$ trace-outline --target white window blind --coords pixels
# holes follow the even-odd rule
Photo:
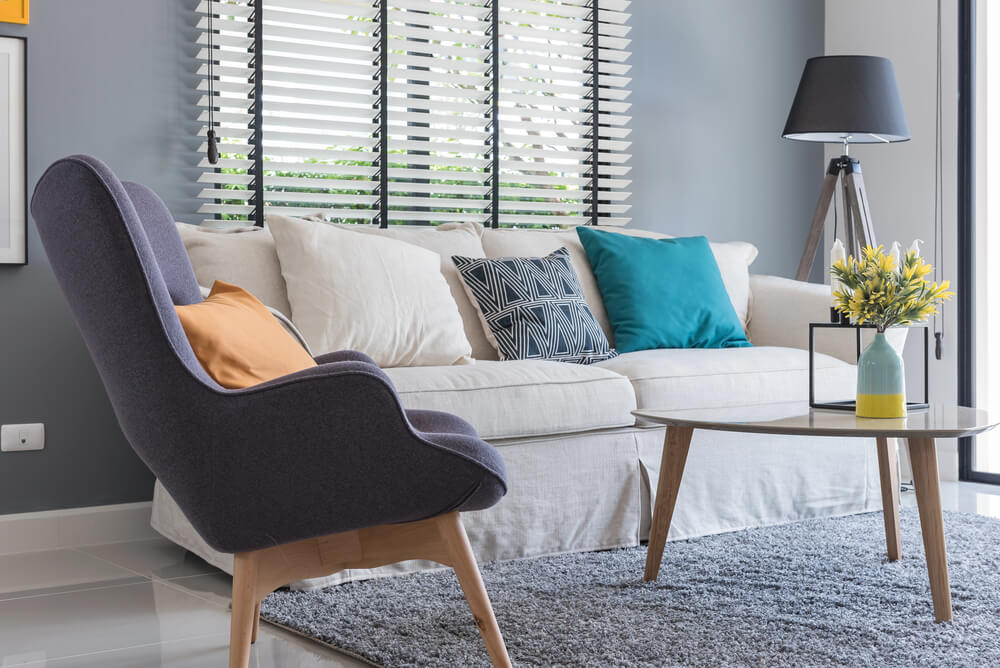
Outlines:
[[[211,53],[209,49],[209,7],[217,4],[203,0],[199,5],[198,38],[199,80],[197,85],[198,93],[199,121],[205,124],[200,128],[200,136],[205,138],[209,125],[209,108],[214,106],[214,124],[219,137],[220,160],[213,166],[206,157],[207,144],[203,142],[199,149],[201,159],[199,166],[204,170],[197,180],[204,186],[199,197],[206,200],[199,209],[200,213],[216,218],[254,221],[255,207],[251,202],[253,181],[251,156],[253,140],[253,11],[251,0],[229,2],[215,7]],[[214,98],[209,97],[209,70],[206,63],[210,55],[214,60]]]
[[[489,0],[387,0],[388,38],[388,223],[474,221],[489,224],[489,101],[492,79],[490,73],[491,9]]]
[[[331,221],[424,224],[474,220],[488,226],[522,225],[627,224],[628,193],[628,0],[558,0],[236,0],[217,2],[200,3],[199,59],[214,58],[215,98],[208,99],[208,65],[200,67],[200,118],[207,123],[212,103],[221,159],[215,166],[202,160],[203,214],[261,224],[266,211],[315,216]],[[212,46],[209,50],[209,12],[212,16]]]
[[[601,6],[619,10],[600,9],[596,12],[585,0],[499,0],[500,92],[500,181],[499,224],[527,224],[550,222],[573,224],[594,222],[595,185],[599,190],[597,214],[601,223],[622,225],[629,221],[621,216],[629,207],[616,198],[627,195],[627,119],[627,69],[627,27],[624,1],[602,0]]]

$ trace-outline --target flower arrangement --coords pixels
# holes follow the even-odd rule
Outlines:
[[[873,324],[880,333],[890,327],[922,322],[937,312],[937,307],[955,294],[948,291],[949,281],[940,283],[927,281],[926,277],[934,268],[922,259],[917,251],[910,249],[899,264],[896,253],[885,254],[882,245],[875,247],[866,247],[859,261],[852,256],[834,263],[829,272],[840,285],[833,293],[835,309],[848,317],[856,324]]]

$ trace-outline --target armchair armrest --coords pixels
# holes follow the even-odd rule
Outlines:
[[[362,362],[377,366],[373,359],[367,355],[359,351],[351,350],[339,350],[314,356],[315,362],[320,365],[347,361]]]
[[[483,508],[494,504],[507,488],[501,455],[474,436],[450,433],[432,441],[411,425],[388,377],[377,366],[361,361],[328,362],[249,388],[216,392],[217,399],[203,397],[198,441],[190,444],[208,475],[206,481],[180,489],[163,482],[209,545],[219,550],[235,552],[261,548],[262,537],[269,544],[282,543],[369,526],[412,521],[449,511],[475,496]]]
[[[778,346],[808,350],[809,334],[809,322],[829,322],[832,297],[829,285],[804,282],[775,276],[761,275],[751,275],[751,311],[748,331],[752,344],[759,346]],[[857,349],[855,336],[828,329],[816,331],[816,351],[853,364],[857,363]],[[887,331],[887,338],[896,349],[901,351],[906,340],[907,329],[893,329]],[[871,331],[863,331],[863,346],[872,337]]]

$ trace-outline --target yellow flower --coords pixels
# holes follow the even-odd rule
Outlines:
[[[834,264],[830,272],[843,286],[834,293],[835,308],[848,316],[857,324],[872,324],[881,330],[893,326],[922,322],[938,311],[937,306],[954,295],[948,291],[949,282],[931,283],[926,278],[934,269],[915,252],[909,250],[899,263],[892,255],[886,255],[882,246],[870,247],[864,249],[860,260],[851,256]]]

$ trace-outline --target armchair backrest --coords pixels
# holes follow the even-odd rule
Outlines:
[[[178,397],[199,394],[198,390],[221,389],[205,372],[194,355],[173,306],[201,301],[198,285],[169,211],[159,198],[145,186],[121,182],[104,163],[90,156],[74,155],[55,162],[41,177],[32,196],[31,209],[49,260],[99,372],[126,437],[156,474],[161,453],[151,452],[146,434],[167,406],[176,406]]]

